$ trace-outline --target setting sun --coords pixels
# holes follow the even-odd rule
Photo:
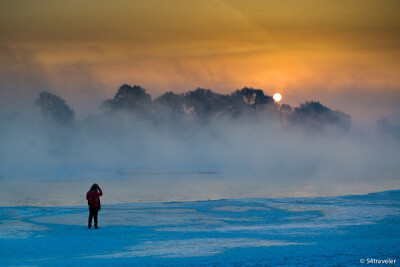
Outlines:
[[[273,95],[273,99],[276,103],[277,102],[281,101],[282,97],[282,95],[278,93],[276,93]]]

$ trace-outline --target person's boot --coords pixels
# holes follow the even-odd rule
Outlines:
[[[95,224],[95,229],[99,229],[100,228],[96,225]]]
[[[88,225],[88,229],[91,229],[91,225]]]

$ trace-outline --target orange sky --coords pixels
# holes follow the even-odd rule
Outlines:
[[[97,0],[83,1],[73,0],[63,1],[41,0],[2,0],[0,4],[0,70],[8,76],[24,77],[28,84],[32,76],[37,80],[45,79],[44,88],[62,95],[83,117],[103,99],[112,97],[119,85],[125,83],[142,85],[155,97],[169,89],[180,93],[200,86],[224,93],[246,86],[260,88],[271,95],[277,90],[283,94],[285,103],[296,105],[306,100],[318,100],[335,109],[340,109],[356,117],[362,117],[366,110],[376,113],[375,117],[400,115],[400,1],[380,0],[323,0],[275,0],[211,0],[195,1],[179,0],[113,1]],[[19,80],[14,83],[10,77],[7,85],[11,84],[30,89]],[[6,90],[6,85],[0,82],[0,90]]]

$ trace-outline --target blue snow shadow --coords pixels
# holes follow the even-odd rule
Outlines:
[[[87,208],[82,206],[68,207],[14,207],[0,208],[0,265],[79,265],[86,264],[109,265],[113,264],[140,265],[296,265],[360,265],[360,259],[372,258],[381,259],[390,258],[400,260],[400,191],[388,191],[369,195],[313,198],[247,199],[189,202],[149,203],[105,205],[99,215],[100,230],[87,229]]]

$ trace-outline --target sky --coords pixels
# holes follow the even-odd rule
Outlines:
[[[198,1],[172,0],[120,1],[92,0],[83,1],[73,0],[60,1],[42,0],[0,0],[0,108],[29,109],[38,93],[45,90],[58,94],[75,110],[78,119],[99,111],[98,107],[102,100],[113,97],[119,86],[124,83],[142,85],[154,98],[167,91],[184,92],[200,87],[227,94],[245,86],[263,89],[268,96],[279,91],[283,96],[283,103],[296,105],[307,100],[319,101],[333,109],[338,109],[351,115],[354,121],[374,123],[381,118],[400,119],[400,2],[396,0],[325,0],[281,0],[277,1],[251,0],[208,0]]]

